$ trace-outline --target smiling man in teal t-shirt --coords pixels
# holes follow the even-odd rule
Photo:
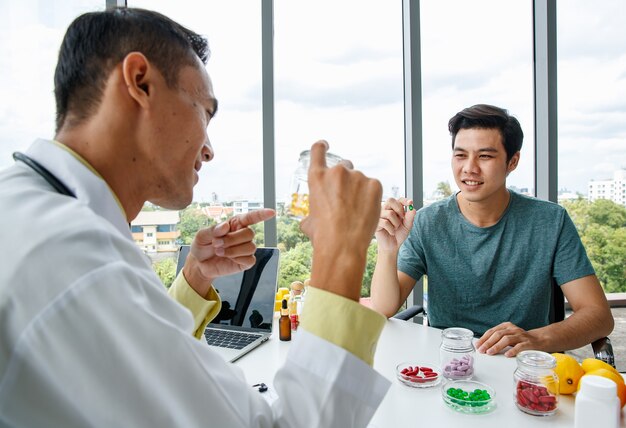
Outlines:
[[[573,223],[564,208],[556,204],[521,195],[506,189],[506,178],[518,165],[523,136],[519,122],[505,110],[491,105],[476,105],[465,109],[450,119],[449,128],[452,138],[452,167],[459,193],[417,211],[404,210],[412,201],[405,198],[390,199],[384,204],[376,234],[378,245],[378,259],[372,282],[372,306],[389,317],[395,314],[420,278],[427,274],[429,286],[429,324],[435,327],[465,327],[482,336],[476,344],[480,352],[494,354],[504,351],[508,357],[527,349],[552,351],[578,348],[610,333],[614,322],[605,296]],[[553,281],[560,286],[574,311],[566,320],[552,324],[548,320]]]

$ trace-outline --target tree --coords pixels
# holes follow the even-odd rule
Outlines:
[[[176,262],[171,258],[165,258],[153,264],[153,268],[156,273],[164,284],[166,288],[170,287],[174,280],[176,275]]]
[[[300,222],[297,220],[287,216],[282,216],[277,219],[277,224],[278,242],[283,244],[284,248],[280,248],[284,251],[288,251],[294,248],[299,243],[309,241],[308,237],[300,230]]]
[[[576,226],[584,246],[605,292],[626,292],[626,208],[609,200],[597,200],[592,203],[585,200],[565,201],[563,205],[567,210]]]
[[[436,194],[440,196],[438,197],[441,199],[448,197],[452,195],[452,191],[450,185],[447,181],[443,182],[439,182],[437,185],[436,190]]]
[[[377,259],[377,244],[376,240],[373,240],[368,248],[367,253],[367,257],[366,266],[362,282],[361,297],[369,297],[371,293],[371,284],[374,271]]]
[[[279,287],[289,287],[292,282],[297,280],[303,281],[311,276],[312,244],[308,241],[298,243],[294,248],[285,252],[281,255]]]
[[[194,237],[198,230],[216,224],[214,220],[210,218],[200,210],[196,208],[188,207],[180,212],[180,220],[178,228],[181,233],[179,240],[183,244],[188,245],[192,242]]]

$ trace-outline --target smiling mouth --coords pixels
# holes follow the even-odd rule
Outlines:
[[[463,183],[469,186],[475,186],[480,185],[485,183],[481,181],[466,180],[462,180],[462,184]]]

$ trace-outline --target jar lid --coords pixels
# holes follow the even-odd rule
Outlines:
[[[529,350],[520,352],[516,357],[518,362],[527,366],[537,368],[552,368],[556,367],[556,359],[551,355],[547,353],[542,351]]]
[[[469,329],[457,327],[451,327],[453,328],[448,328],[442,331],[442,337],[446,339],[457,340],[464,341],[473,339],[473,332]]]
[[[290,286],[292,290],[300,291],[304,289],[304,284],[300,281],[293,281]]]
[[[326,155],[326,163],[329,168],[334,166],[340,163],[343,159],[339,156],[329,152],[327,152]],[[307,166],[310,162],[310,150],[305,150],[300,153],[300,161],[305,160],[305,162]]]

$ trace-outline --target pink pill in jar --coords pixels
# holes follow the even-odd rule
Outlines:
[[[440,351],[440,362],[443,369],[442,375],[448,379],[459,380],[464,380],[471,379],[474,373],[474,358],[476,350],[473,344],[473,340],[474,336],[472,330],[456,327],[443,330]]]

